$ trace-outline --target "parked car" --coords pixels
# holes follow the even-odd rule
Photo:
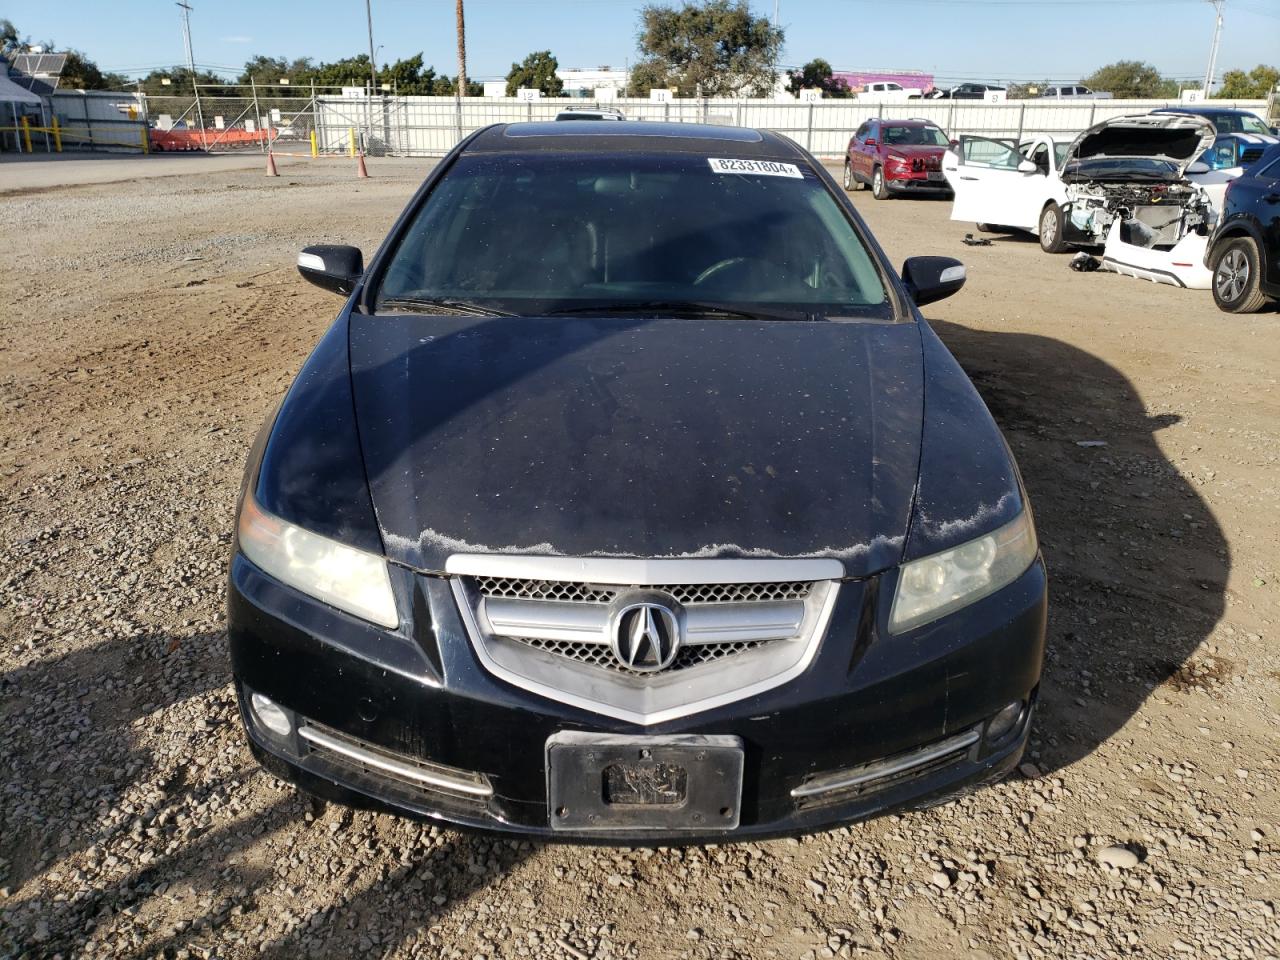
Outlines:
[[[1109,92],[1095,92],[1086,86],[1078,85],[1051,85],[1044,88],[1039,95],[1041,99],[1060,100],[1088,100],[1113,99],[1113,94]]]
[[[591,121],[601,120],[606,121],[618,121],[626,119],[622,111],[616,108],[601,107],[585,108],[569,107],[559,111],[555,117],[556,121],[584,120]]]
[[[812,156],[778,133],[686,123],[540,123],[494,125],[467,137],[431,172],[367,268],[357,247],[309,246],[298,258],[303,276],[342,297],[343,306],[253,446],[238,509],[227,602],[234,683],[252,751],[271,772],[323,797],[508,833],[626,843],[729,839],[819,829],[981,785],[1015,767],[1027,741],[1045,649],[1046,581],[1029,504],[1010,451],[973,385],[916,308],[959,291],[965,268],[948,257],[910,257],[898,276],[843,191]]]
[[[1205,117],[1213,123],[1218,133],[1241,133],[1267,135],[1275,135],[1280,132],[1274,127],[1269,126],[1256,114],[1247,110],[1207,106],[1183,106],[1159,108],[1151,112],[1158,114],[1174,114]]]
[[[1226,178],[1216,177],[1202,164],[1192,171],[1192,164],[1214,141],[1213,127],[1206,119],[1182,115],[1147,115],[1112,118],[1085,131],[1061,152],[1050,137],[1031,138],[1031,150],[1039,155],[1033,161],[1026,145],[1021,150],[1006,142],[967,136],[944,157],[943,170],[956,195],[950,218],[1035,231],[1045,252],[1062,252],[1070,246],[1103,247],[1102,267],[1111,271],[1182,286],[1208,289],[1211,277],[1201,263],[1207,236],[1217,216],[1216,201],[1226,189]]]
[[[937,88],[927,96],[931,99],[971,99],[980,100],[985,99],[988,92],[1004,92],[1007,88],[999,86],[979,83],[963,83],[947,89]]]
[[[930,121],[918,119],[900,120],[870,119],[861,125],[849,142],[845,156],[843,185],[846,190],[860,189],[862,185],[870,185],[875,199],[885,199],[895,194],[949,195],[951,190],[942,173],[942,157],[951,142],[942,128]]]
[[[1222,133],[1217,136],[1212,146],[1197,159],[1212,170],[1225,171],[1244,170],[1260,159],[1269,147],[1280,142],[1280,137],[1267,134],[1241,133]]]
[[[904,103],[910,100],[919,99],[923,96],[924,91],[919,88],[904,88],[899,83],[891,81],[877,81],[868,83],[862,89],[855,92],[854,99],[867,102],[886,103]]]
[[[1280,299],[1280,145],[1273,145],[1241,176],[1228,185],[1220,219],[1205,258],[1206,266],[1213,272],[1213,299],[1221,310],[1233,313],[1257,312],[1268,300]]]

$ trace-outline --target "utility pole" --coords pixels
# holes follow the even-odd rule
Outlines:
[[[375,54],[372,26],[371,5],[371,0],[365,0],[367,18],[370,62],[371,76],[370,98],[377,94],[378,85],[376,73]]]
[[[197,119],[200,129],[202,148],[207,149],[207,143],[201,103],[194,64],[189,18],[192,7],[182,0],[177,0],[176,5],[182,9],[184,43],[188,66],[194,93]]]
[[[1202,95],[1205,99],[1209,98],[1214,77],[1223,21],[1222,11],[1226,0],[1207,0],[1214,6],[1216,14],[1215,25],[1207,69],[1202,89]]]
[[[459,97],[466,97],[467,91],[465,32],[464,11],[464,0],[456,0],[457,44],[458,68],[458,75],[457,88]]]
[[[773,27],[777,30],[779,19],[779,0],[774,1]]]

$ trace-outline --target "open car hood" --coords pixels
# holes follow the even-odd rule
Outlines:
[[[1067,181],[1093,179],[1090,173],[1091,161],[1155,161],[1170,164],[1168,179],[1181,179],[1192,162],[1215,142],[1216,130],[1212,122],[1201,116],[1173,114],[1149,114],[1112,118],[1094,126],[1078,136],[1071,144],[1065,157],[1063,179]],[[1124,179],[1123,164],[1107,163],[1106,179]]]

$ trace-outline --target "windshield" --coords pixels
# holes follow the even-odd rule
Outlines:
[[[949,146],[949,141],[941,129],[935,127],[921,126],[885,126],[882,138],[887,145],[902,145]]]
[[[546,154],[462,156],[433,189],[391,255],[376,298],[377,309],[413,309],[414,302],[449,301],[520,315],[541,315],[558,311],[623,310],[628,306],[687,303],[701,308],[718,307],[729,313],[801,319],[829,315],[893,317],[893,311],[873,259],[852,224],[822,181],[805,166],[769,161],[722,160],[684,154]]]

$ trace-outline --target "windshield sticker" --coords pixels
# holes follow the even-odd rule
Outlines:
[[[707,158],[713,172],[717,173],[766,175],[798,179],[803,179],[803,172],[794,164],[781,162],[741,159]]]

